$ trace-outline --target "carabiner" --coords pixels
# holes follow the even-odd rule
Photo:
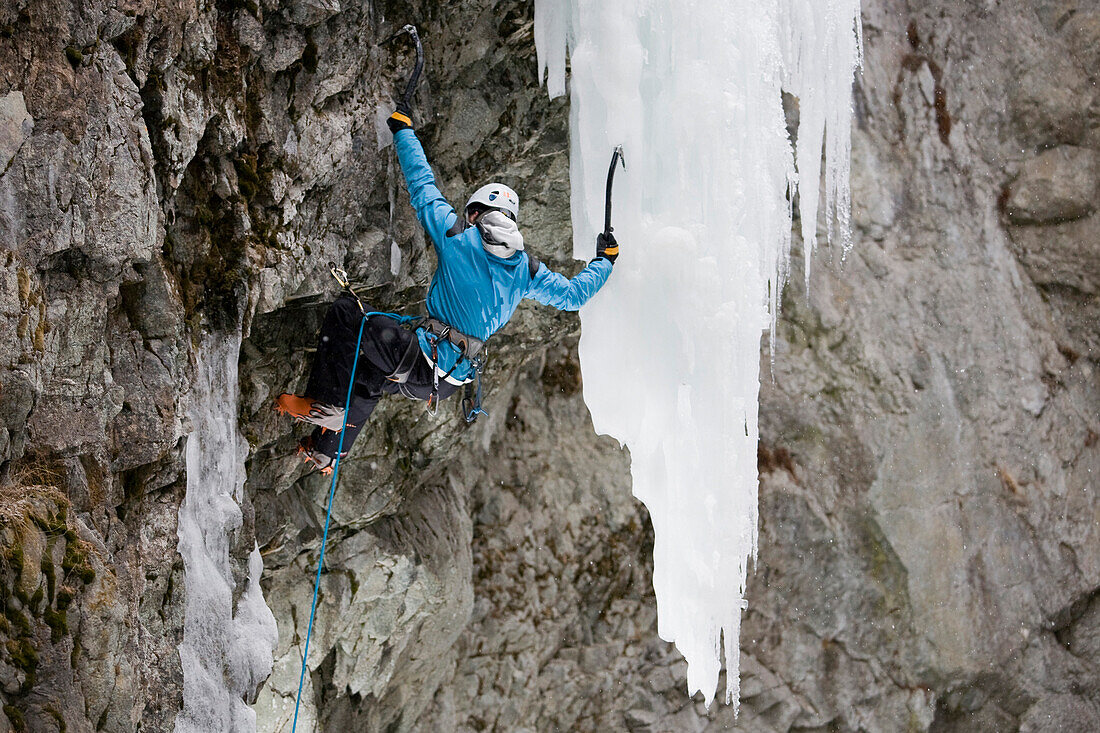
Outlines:
[[[342,288],[348,291],[355,299],[365,318],[368,314],[362,301],[358,295],[351,286],[347,272],[343,269],[336,266],[335,262],[330,262],[329,265],[330,272],[334,278]]]
[[[344,269],[337,267],[334,262],[329,262],[329,268],[331,273],[334,278],[343,288],[350,289],[350,284],[347,273]]]

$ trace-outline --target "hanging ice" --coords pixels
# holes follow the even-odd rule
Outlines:
[[[747,565],[756,552],[759,349],[762,330],[774,324],[782,286],[787,276],[794,194],[797,186],[807,259],[815,244],[822,140],[826,150],[825,188],[828,231],[849,246],[848,172],[852,77],[860,56],[859,0],[748,0],[720,3],[691,0],[535,0],[535,32],[540,68],[552,97],[565,91],[566,47],[570,57],[572,209],[576,257],[590,259],[595,234],[602,229],[605,176],[613,145],[624,144],[629,169],[616,178],[614,225],[623,253],[608,284],[582,312],[581,360],[585,397],[597,431],[615,436],[631,449],[634,492],[650,509],[655,532],[654,578],[661,638],[673,641],[688,661],[688,693],[702,691],[709,702],[717,686],[724,650],[727,701],[738,700],[738,641]],[[798,179],[780,98],[783,88],[799,98]]]
[[[230,543],[242,520],[241,508],[247,444],[237,431],[237,363],[241,336],[205,335],[198,351],[191,411],[193,428],[186,445],[187,487],[178,518],[179,551],[183,559],[186,594],[184,637],[179,649],[184,677],[183,707],[176,721],[176,733],[207,733],[211,731],[256,731],[255,713],[245,702],[271,671],[277,636],[276,622],[263,597],[259,582],[263,567],[258,546],[250,554],[247,585],[234,607]]]

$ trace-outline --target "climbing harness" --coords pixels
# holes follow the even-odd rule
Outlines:
[[[484,341],[462,333],[442,321],[428,316],[417,326],[423,328],[433,335],[440,339],[446,339],[458,348],[464,358],[472,359],[477,356],[484,346]]]
[[[404,325],[414,332],[424,329],[427,333],[431,348],[430,362],[433,372],[433,385],[427,401],[428,412],[433,415],[437,413],[439,399],[438,395],[439,383],[451,376],[463,359],[468,360],[480,379],[480,372],[483,364],[480,355],[484,347],[484,341],[462,333],[440,320],[432,317],[414,317]],[[414,337],[410,342],[397,367],[386,379],[402,386],[407,382],[421,355],[419,339]],[[438,345],[443,340],[449,341],[459,349],[460,356],[450,370],[440,376],[438,365]],[[475,420],[477,414],[486,414],[480,407],[480,384],[479,382],[477,408],[473,413]],[[471,411],[464,408],[463,413],[469,423],[473,421],[470,417]],[[403,386],[400,391],[407,396],[413,397]]]
[[[428,410],[430,414],[436,414],[438,403],[438,387],[440,380],[438,364],[438,343],[443,340],[449,341],[459,349],[460,355],[453,366],[442,376],[444,380],[451,376],[463,359],[467,360],[474,369],[477,384],[476,401],[471,391],[471,381],[466,381],[466,395],[462,401],[463,415],[467,423],[472,423],[479,414],[489,415],[481,407],[481,390],[480,381],[484,363],[483,355],[484,341],[462,333],[438,319],[426,317],[416,327],[425,329],[428,333],[432,348],[431,358],[433,373],[433,387],[428,399]]]
[[[471,360],[480,352],[484,345],[483,341],[461,333],[439,320],[431,317],[411,317],[405,326],[415,333],[422,328],[429,333],[429,340],[434,343],[445,338],[458,348],[462,356]],[[412,339],[396,369],[387,377],[388,381],[404,384],[408,380],[420,354],[419,339]],[[452,373],[453,368],[444,378]],[[433,363],[436,358],[433,353]]]
[[[341,458],[343,454],[343,444],[347,423],[347,417],[350,411],[355,376],[364,328],[369,314],[364,313],[359,331],[345,405],[343,425],[340,434],[340,439],[333,467],[332,479],[327,499],[325,522],[316,575],[307,634],[302,655],[303,658],[292,726],[292,733],[295,733],[302,688],[308,660],[308,651],[315,614],[328,531],[330,522],[332,505],[337,482]],[[336,275],[337,269],[332,265],[333,274]],[[344,278],[346,283],[346,273],[340,270]],[[360,308],[363,309],[360,301]]]
[[[465,393],[462,403],[462,413],[467,423],[473,423],[479,415],[489,415],[481,407],[481,376],[484,366],[483,352],[485,345],[484,341],[462,333],[441,321],[428,317],[421,326],[436,338],[433,342],[433,367],[435,360],[435,344],[440,340],[446,339],[458,348],[462,358],[466,358],[474,369],[475,379],[465,384]],[[438,370],[436,370],[436,384],[438,384]],[[452,368],[445,377],[455,370]],[[476,380],[476,392],[473,384]]]
[[[466,383],[466,391],[462,404],[462,412],[467,423],[473,423],[479,415],[489,415],[481,407],[481,375],[484,365],[484,341],[460,332],[439,319],[421,316],[404,316],[388,312],[366,311],[362,301],[351,285],[347,272],[330,261],[329,270],[339,285],[355,298],[365,320],[374,316],[389,317],[413,332],[414,336],[394,371],[385,378],[399,385],[400,392],[410,398],[417,399],[405,386],[418,360],[422,356],[419,339],[415,337],[415,332],[422,328],[427,332],[432,346],[430,360],[433,373],[433,385],[427,401],[427,411],[433,416],[437,414],[439,399],[438,394],[440,381],[449,378],[465,358],[475,370],[476,394],[470,381]],[[441,340],[447,340],[459,349],[460,356],[452,367],[441,378],[438,367],[438,345]]]

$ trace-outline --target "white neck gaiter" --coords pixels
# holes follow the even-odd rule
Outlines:
[[[481,234],[485,250],[491,254],[501,258],[507,258],[524,249],[523,236],[519,231],[516,223],[503,213],[499,211],[487,211],[478,217],[476,225]]]

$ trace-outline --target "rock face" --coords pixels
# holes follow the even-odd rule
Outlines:
[[[1007,187],[1004,208],[1012,224],[1048,224],[1080,219],[1092,213],[1100,196],[1100,154],[1090,149],[1071,146],[1061,146],[1042,152],[1024,163],[1019,177]]]
[[[648,514],[629,494],[629,455],[593,432],[580,393],[576,317],[527,304],[493,341],[486,378],[488,418],[467,427],[452,403],[430,418],[416,402],[384,400],[340,473],[299,724],[307,730],[806,730],[1100,730],[1100,421],[1100,197],[1100,13],[1085,0],[972,4],[868,0],[863,8],[867,63],[855,87],[853,253],[816,262],[808,294],[796,260],[761,406],[761,550],[742,631],[742,712],[687,699],[680,656],[656,636]],[[407,20],[418,24],[428,57],[414,115],[443,192],[456,204],[485,179],[502,178],[521,192],[527,246],[550,266],[570,274],[567,104],[538,89],[531,3],[466,0],[457,3],[186,0],[178,3],[20,0],[0,6],[0,541],[6,607],[0,625],[0,730],[171,730],[181,703],[182,565],[175,550],[194,348],[200,331],[242,329],[240,418],[250,449],[245,525],[233,542],[242,575],[254,540],[265,554],[264,591],[280,625],[276,667],[255,703],[260,731],[289,730],[329,484],[296,462],[296,429],[269,410],[275,394],[301,388],[323,308],[337,291],[326,263],[343,265],[373,308],[415,310],[434,265],[408,204],[383,122],[411,58],[406,45],[376,46]]]

